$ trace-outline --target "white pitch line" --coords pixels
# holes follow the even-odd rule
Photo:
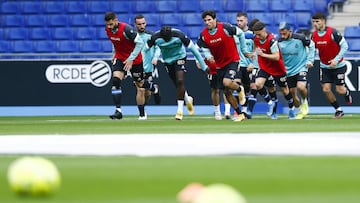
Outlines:
[[[245,133],[238,134],[222,133],[220,134],[154,134],[100,135],[16,135],[0,136],[0,154],[29,154],[64,155],[98,155],[102,156],[113,155],[159,156],[216,155],[246,154],[261,155],[301,155],[310,156],[335,155],[360,156],[360,133],[262,133]]]

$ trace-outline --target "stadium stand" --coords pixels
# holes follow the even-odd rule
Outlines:
[[[66,2],[65,4],[66,13],[73,14],[83,14],[87,13],[87,6],[86,2],[82,1],[69,1],[71,2]]]
[[[135,1],[119,0],[103,1],[99,0],[77,1],[73,0],[55,1],[34,1],[22,0],[18,1],[2,0],[0,4],[1,15],[0,20],[1,29],[0,34],[1,53],[23,52],[34,53],[38,52],[45,53],[48,47],[51,53],[76,53],[97,51],[111,53],[111,44],[105,42],[107,38],[104,28],[104,12],[113,11],[118,14],[119,20],[132,25],[136,14],[143,14],[147,19],[149,29],[156,31],[160,29],[161,25],[170,25],[187,33],[195,41],[203,27],[203,21],[201,17],[201,12],[207,9],[217,10],[217,18],[221,21],[236,24],[236,13],[240,11],[248,12],[250,20],[257,17],[266,23],[270,31],[276,32],[279,22],[286,20],[293,26],[294,30],[311,30],[310,16],[317,11],[328,13],[331,6],[341,7],[346,0],[223,0],[199,0],[195,1],[181,0],[139,0]],[[345,35],[353,40],[360,40],[359,32],[354,33],[355,28],[347,28]],[[55,40],[54,46],[49,45],[45,40]],[[357,49],[357,43],[353,43],[352,49]]]
[[[34,15],[27,15],[25,25],[31,29],[31,28],[36,27],[42,27],[47,25],[46,18],[46,16],[36,15],[36,14]]]

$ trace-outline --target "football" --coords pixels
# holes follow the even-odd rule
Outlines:
[[[61,179],[59,171],[55,164],[49,160],[42,157],[37,157],[25,156],[27,157],[22,157],[15,160],[9,166],[7,175],[8,181],[10,187],[15,193],[20,195],[37,196],[46,196],[54,194],[60,187]]]

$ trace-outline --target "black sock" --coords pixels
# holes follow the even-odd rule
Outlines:
[[[145,116],[145,114],[144,105],[138,105],[139,113],[141,117]]]

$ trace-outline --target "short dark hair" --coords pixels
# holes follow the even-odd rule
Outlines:
[[[252,19],[249,24],[249,30],[252,31],[253,31],[253,27],[255,24],[256,23],[260,21],[259,19],[255,18],[256,19]]]
[[[160,31],[160,35],[166,42],[170,41],[171,37],[172,37],[171,34],[172,27],[170,26],[162,26],[161,30]]]
[[[134,17],[134,21],[136,21],[136,19],[141,19],[145,18],[144,15],[140,14],[138,14]]]
[[[205,17],[209,15],[210,16],[214,19],[216,18],[216,12],[213,10],[206,10],[202,13],[202,17],[204,20]]]
[[[312,19],[322,19],[326,20],[326,15],[324,13],[320,12],[317,12],[312,15]]]
[[[113,12],[107,12],[105,15],[104,20],[106,21],[113,20],[117,18],[115,13]]]
[[[239,17],[243,16],[247,18],[248,18],[248,16],[246,12],[238,12],[237,15],[237,17]]]
[[[265,28],[266,27],[265,23],[264,23],[260,21],[259,21],[255,23],[252,28],[253,28],[253,31],[259,31]]]

